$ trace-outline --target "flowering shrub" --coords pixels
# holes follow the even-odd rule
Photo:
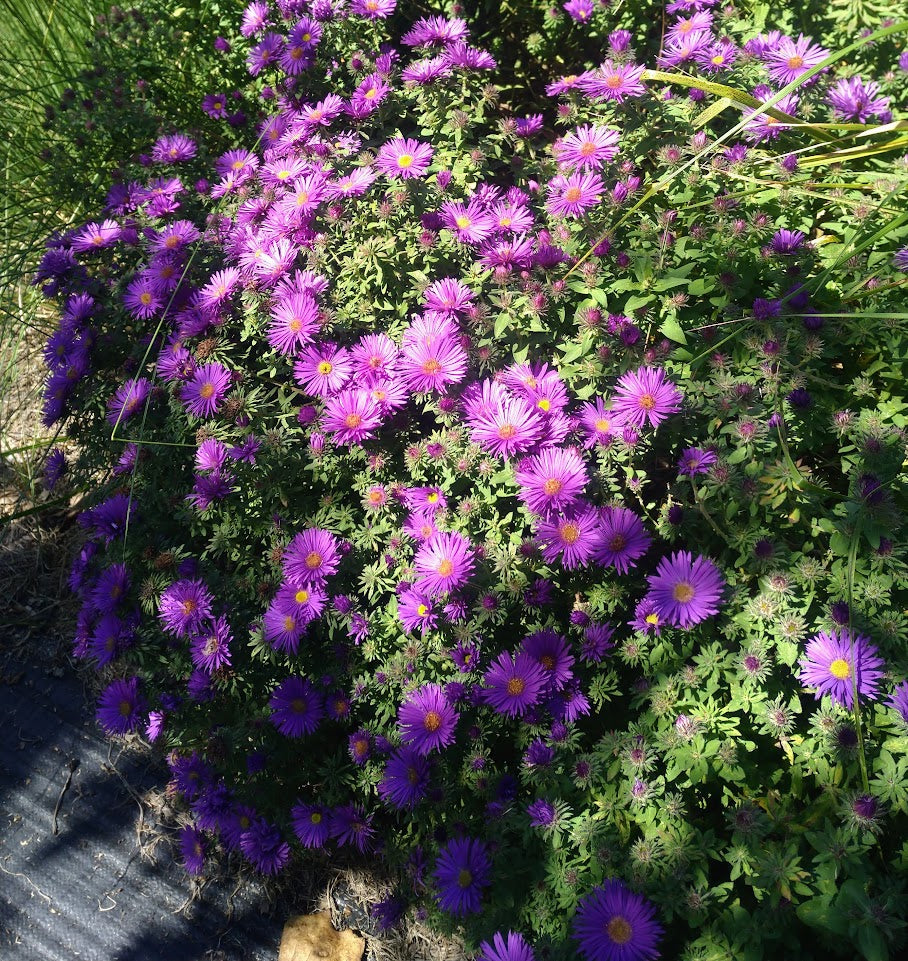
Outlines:
[[[394,924],[411,903],[440,926],[462,925],[482,958],[778,957],[780,952],[877,959],[902,942],[908,703],[903,527],[906,420],[902,378],[907,217],[898,210],[904,143],[888,124],[900,109],[895,42],[905,24],[881,28],[842,66],[817,37],[764,31],[765,20],[703,2],[669,4],[665,42],[647,54],[615,14],[602,63],[546,79],[550,108],[515,119],[492,82],[496,63],[460,17],[409,18],[398,33],[394,0],[252,3],[223,45],[246,62],[245,125],[225,144],[226,91],[199,91],[193,124],[163,127],[111,188],[97,218],[50,242],[36,279],[63,310],[48,346],[44,422],[64,422],[80,452],[72,474],[94,477],[96,500],[80,517],[87,537],[70,579],[82,598],[74,651],[105,674],[97,720],[113,736],[138,731],[167,750],[174,785],[196,820],[180,837],[188,871],[198,873],[218,845],[273,875],[306,849],[348,849],[382,859],[401,880],[399,893],[376,908],[382,924]],[[601,30],[611,11],[576,2],[563,15]]]

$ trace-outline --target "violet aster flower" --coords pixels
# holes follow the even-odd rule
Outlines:
[[[340,553],[337,538],[327,530],[312,528],[297,534],[286,548],[283,559],[283,569],[288,582],[295,587],[304,587],[308,585],[323,585],[328,577],[336,572],[340,563]]]
[[[449,277],[445,277],[434,282],[427,287],[423,294],[426,309],[433,310],[453,317],[463,314],[472,304],[476,294],[458,279]]]
[[[581,646],[581,660],[587,663],[599,663],[611,649],[615,647],[612,637],[615,629],[607,623],[593,622],[586,627],[584,633],[584,640]]]
[[[564,516],[545,518],[539,521],[536,531],[537,539],[542,550],[544,560],[550,565],[558,561],[565,570],[572,570],[585,565],[593,555],[598,524],[598,514],[593,508],[589,508]]]
[[[805,73],[822,62],[829,54],[828,50],[812,43],[810,38],[800,34],[797,40],[784,36],[774,48],[766,53],[765,58],[770,76],[776,83],[785,86],[795,81]],[[808,82],[815,82],[815,77]]]
[[[386,143],[379,149],[375,164],[375,168],[390,178],[410,179],[423,176],[428,170],[434,151],[430,144],[411,139],[397,137]]]
[[[905,247],[897,252],[894,256],[892,261],[893,267],[903,272],[908,272],[908,247]]]
[[[291,810],[291,817],[294,831],[303,846],[309,848],[322,848],[329,838],[329,822],[327,809],[323,805],[298,803]]]
[[[669,623],[687,629],[719,611],[725,581],[715,564],[707,558],[699,554],[695,559],[690,552],[682,551],[660,560],[656,574],[648,576],[649,589],[648,597],[654,605],[657,613]]]
[[[418,629],[423,633],[435,627],[438,615],[429,597],[415,590],[403,590],[398,599],[398,616],[406,632],[412,632]]]
[[[52,492],[66,471],[67,467],[67,463],[65,453],[61,448],[57,447],[52,450],[45,462],[42,475],[42,481],[43,485],[47,491]]]
[[[520,488],[520,498],[533,513],[546,516],[554,512],[571,510],[577,505],[588,481],[585,463],[575,448],[546,448],[538,454],[524,460],[514,475]]]
[[[290,846],[282,837],[279,829],[262,818],[258,818],[252,821],[249,827],[240,834],[240,846],[244,855],[260,873],[270,875],[278,874],[290,860]]]
[[[806,235],[801,231],[796,230],[792,231],[784,228],[776,231],[771,240],[770,245],[773,253],[781,255],[792,255],[802,248],[806,239]]]
[[[616,424],[640,427],[647,423],[655,428],[670,415],[680,411],[683,394],[665,375],[663,368],[642,367],[635,371],[626,373],[619,378],[613,405],[613,413]]]
[[[764,112],[758,114],[756,109],[745,109],[744,114],[746,121],[744,136],[753,142],[758,143],[767,140],[776,139],[782,131],[788,129],[791,125]],[[799,103],[798,95],[793,93],[787,95],[777,102],[771,109],[791,117],[795,116]],[[753,91],[754,96],[765,103],[774,95],[771,89],[762,85]]]
[[[856,688],[859,699],[875,700],[879,693],[879,683],[883,673],[884,663],[878,655],[878,649],[869,642],[869,638],[863,635],[852,636],[846,627],[838,631],[822,632],[809,640],[804,657],[799,662],[801,669],[798,676],[803,686],[815,689],[815,697],[819,699],[828,694],[833,702],[852,710],[854,705],[854,692]]]
[[[158,607],[158,615],[165,629],[179,637],[189,636],[199,630],[204,622],[210,617],[213,599],[204,583],[199,580],[182,579],[173,583],[161,594]]]
[[[908,681],[903,681],[896,685],[889,701],[887,701],[887,705],[897,711],[905,724],[908,724]]]
[[[130,381],[118,388],[114,395],[108,402],[107,421],[115,426],[133,416],[146,401],[150,394],[152,386],[147,378],[141,377]]]
[[[163,135],[152,147],[151,157],[155,163],[173,164],[187,161],[196,156],[197,150],[195,142],[184,134]]]
[[[456,916],[478,913],[481,909],[482,892],[491,882],[491,863],[486,845],[481,841],[470,838],[458,838],[449,842],[440,851],[433,874],[438,890],[436,899],[441,909]]]
[[[180,398],[189,413],[197,418],[207,417],[217,412],[231,383],[231,372],[219,363],[211,363],[198,368],[187,383],[181,389]]]
[[[374,830],[371,825],[373,815],[366,815],[358,805],[350,804],[335,808],[329,815],[329,830],[332,838],[341,846],[353,845],[361,852],[370,849]]]
[[[493,232],[496,226],[495,222],[480,204],[473,197],[466,205],[461,202],[447,201],[442,204],[439,213],[443,226],[450,230],[458,241],[468,244],[477,244],[487,239]]]
[[[348,751],[354,763],[358,766],[362,766],[368,761],[371,756],[373,745],[373,738],[370,732],[365,729],[361,728],[348,738]]]
[[[885,119],[889,112],[889,98],[879,96],[880,87],[878,83],[873,81],[864,83],[860,76],[840,80],[828,91],[827,98],[837,118],[847,121],[865,123],[873,116]]]
[[[679,475],[695,476],[697,474],[707,474],[711,466],[717,462],[717,456],[714,451],[697,448],[688,448],[683,452],[678,465]]]
[[[502,652],[494,661],[483,677],[484,687],[484,699],[497,713],[512,717],[521,717],[542,698],[547,684],[546,675],[539,663],[523,650],[515,655],[509,652]]]
[[[147,319],[157,313],[163,305],[157,284],[149,274],[143,273],[131,282],[124,293],[123,302],[127,310],[137,319]]]
[[[211,622],[190,641],[190,655],[194,666],[212,674],[216,671],[231,664],[230,644],[233,639],[229,625],[225,616],[221,616]]]
[[[659,956],[658,945],[664,928],[656,921],[655,907],[646,899],[630,891],[621,880],[613,878],[596,887],[580,901],[572,924],[573,934],[585,961],[649,961]]]
[[[592,124],[579,126],[572,132],[564,136],[557,144],[557,161],[572,167],[597,170],[605,163],[614,159],[618,152],[619,131],[613,129]]]
[[[145,700],[139,692],[140,679],[135,677],[113,681],[100,696],[96,716],[98,722],[107,733],[113,735],[126,734],[136,729],[142,721],[146,708]]]
[[[455,532],[437,532],[421,545],[414,558],[414,565],[419,576],[414,586],[418,592],[423,592],[431,596],[449,592],[465,584],[472,572],[475,561],[470,540],[462,534]]]
[[[562,689],[572,677],[573,658],[565,638],[549,628],[527,635],[522,644],[522,648],[542,669],[545,684],[544,693]]]
[[[622,507],[606,507],[600,511],[599,527],[595,537],[592,552],[593,559],[604,566],[613,566],[622,574],[626,573],[649,548],[651,544],[651,538],[645,529],[641,520],[634,512]]]
[[[378,793],[383,800],[397,810],[411,809],[425,796],[429,778],[429,762],[414,749],[404,746],[394,752],[386,764],[383,778],[378,785]]]
[[[292,675],[279,684],[274,690],[269,700],[271,711],[271,721],[280,732],[289,737],[300,737],[316,730],[324,714],[324,705],[323,696],[307,678]]]
[[[484,941],[480,943],[477,961],[535,961],[535,955],[521,934],[509,931],[504,935],[497,931],[493,936],[492,942]]]
[[[558,813],[554,804],[550,801],[540,798],[530,804],[527,808],[527,813],[530,818],[530,823],[532,827],[550,828],[555,824],[558,818]]]
[[[201,832],[191,825],[186,825],[181,830],[179,836],[179,845],[181,854],[186,871],[192,875],[198,875],[202,873],[207,846]]]
[[[587,172],[575,172],[566,176],[558,174],[549,182],[547,208],[551,214],[562,217],[579,216],[597,205],[606,187],[598,174]]]
[[[443,748],[449,745],[454,739],[458,716],[457,712],[447,700],[441,687],[436,684],[426,684],[410,693],[398,711],[398,723],[403,741],[411,745],[420,755],[427,755],[436,748]]]

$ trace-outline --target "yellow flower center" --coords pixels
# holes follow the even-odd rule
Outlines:
[[[644,393],[639,399],[638,403],[641,408],[647,411],[652,410],[655,406],[655,399],[651,393]]]
[[[331,373],[333,369],[333,365],[327,361],[323,361],[318,364],[317,369],[318,373],[322,375],[327,375]]]
[[[209,399],[214,395],[215,391],[214,385],[207,381],[201,388],[199,392],[201,398],[206,400]]]
[[[128,717],[131,713],[132,709],[132,703],[128,700],[124,699],[119,702],[119,714],[124,718]]]
[[[457,227],[461,229],[465,229],[471,226],[471,222],[469,218],[463,215],[457,217],[455,221]]]
[[[142,304],[146,306],[150,304],[153,298],[150,292],[145,291],[140,295],[139,299]]]
[[[300,604],[306,603],[309,598],[309,592],[303,589],[300,590],[295,593],[295,601]]]
[[[472,882],[472,875],[470,871],[464,868],[459,871],[457,884],[460,888],[465,889],[469,887]]]
[[[318,812],[312,812],[310,816],[310,823],[314,825],[320,824],[323,818],[322,814]]]
[[[232,170],[238,170],[242,169],[245,165],[244,160],[240,159],[234,161],[232,165]]]
[[[295,620],[292,616],[288,615],[283,619],[283,624],[284,630],[289,632],[294,630],[296,626]]]
[[[549,411],[551,407],[551,402],[545,398],[541,398],[537,403],[537,407],[545,412]]]
[[[830,672],[836,679],[843,680],[849,678],[851,672],[848,662],[840,658],[832,661],[829,667]]]
[[[290,322],[288,326],[290,331],[293,333],[299,333],[302,328],[302,321],[298,318],[294,317]]]
[[[311,570],[319,567],[322,563],[323,559],[321,554],[315,551],[311,551],[306,557],[305,562],[306,567]]]
[[[579,539],[580,533],[578,525],[569,522],[563,525],[560,532],[562,541],[567,544],[573,544]]]
[[[424,604],[419,604],[417,608],[417,615],[420,617],[424,617],[428,612],[428,607]]]
[[[442,721],[441,715],[435,711],[430,711],[426,713],[423,724],[425,729],[426,730],[431,733],[436,731],[440,728]]]
[[[614,73],[605,78],[606,86],[611,89],[617,89],[621,87],[623,82],[621,76],[615,73]]]
[[[445,558],[438,564],[437,573],[443,577],[448,577],[454,572],[454,563],[449,559]]]
[[[658,625],[659,621],[659,616],[655,613],[651,613],[645,617],[645,622],[650,625],[654,626]]]
[[[506,687],[507,693],[512,696],[518,696],[523,693],[526,685],[524,680],[518,677],[514,677],[509,680]]]
[[[401,154],[397,159],[397,165],[401,168],[405,169],[411,166],[413,162],[413,156],[409,154]]]
[[[682,581],[673,588],[673,598],[680,603],[688,603],[693,599],[695,592],[692,586],[687,582]]]
[[[787,66],[791,69],[800,69],[804,64],[803,58],[799,55],[795,55],[787,59]]]
[[[632,927],[626,919],[618,914],[611,918],[606,926],[606,934],[612,942],[619,945],[627,943],[631,938],[633,931]]]

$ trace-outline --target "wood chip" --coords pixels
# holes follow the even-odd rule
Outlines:
[[[286,922],[281,939],[278,961],[361,961],[365,947],[365,940],[348,930],[338,931],[332,926],[329,912],[320,912],[312,915],[292,917]]]

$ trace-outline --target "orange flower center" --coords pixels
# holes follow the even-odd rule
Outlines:
[[[560,532],[562,541],[567,544],[573,544],[579,539],[580,533],[579,527],[573,523],[565,523]]]
[[[581,188],[577,186],[571,186],[566,190],[564,195],[566,200],[570,202],[575,202],[579,200],[582,194]]]
[[[655,406],[655,399],[651,393],[644,393],[639,399],[638,403],[641,408],[647,411],[652,410]]]
[[[201,398],[206,400],[211,398],[214,395],[215,391],[214,385],[207,381],[201,388],[199,392]]]
[[[441,561],[438,566],[437,573],[441,576],[448,577],[454,572],[454,565],[452,561],[446,558]]]
[[[426,713],[423,723],[425,730],[431,733],[436,731],[440,728],[442,721],[441,715],[435,711],[430,711]]]
[[[307,556],[305,560],[305,564],[308,569],[312,570],[319,567],[322,563],[323,559],[321,554],[315,551],[311,551]]]
[[[804,64],[803,58],[799,55],[795,55],[787,59],[787,66],[791,69],[800,69]]]
[[[556,478],[548,478],[543,485],[543,490],[546,495],[551,496],[558,494],[561,490],[563,486],[562,481]]]
[[[512,696],[518,696],[523,693],[525,686],[525,682],[522,678],[516,677],[509,680],[506,687],[507,693]]]

